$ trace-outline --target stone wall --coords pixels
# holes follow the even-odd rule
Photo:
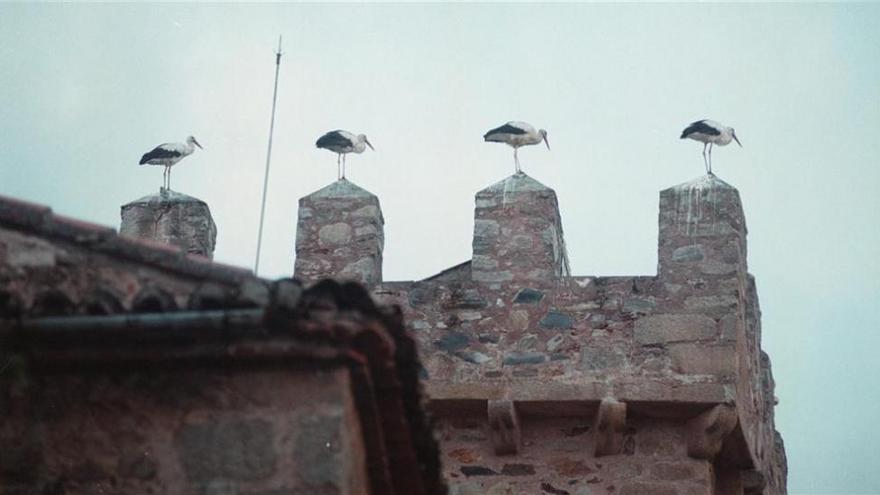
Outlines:
[[[454,418],[443,422],[440,431],[444,444],[444,463],[446,477],[453,483],[450,495],[495,495],[518,494],[580,495],[684,495],[713,493],[714,471],[709,461],[688,458],[685,447],[683,426],[671,420],[644,418],[630,420],[625,435],[624,452],[618,456],[597,458],[589,454],[594,448],[593,424],[588,417],[541,418],[523,421],[522,429],[523,452],[515,456],[497,456],[493,450],[486,424],[471,418]]]
[[[0,491],[11,494],[40,493],[91,494],[171,493],[209,495],[361,494],[368,484],[357,412],[352,404],[347,370],[343,368],[334,371],[258,370],[248,373],[230,373],[228,369],[202,369],[189,371],[121,370],[96,374],[67,373],[30,375],[32,382],[13,391],[1,407],[5,416],[0,431],[4,447],[0,452]],[[30,425],[22,436],[21,425]]]
[[[460,493],[678,494],[737,495],[746,493],[785,494],[785,455],[773,422],[772,374],[760,350],[760,316],[754,282],[747,270],[745,217],[737,190],[714,176],[706,176],[660,193],[658,275],[629,277],[569,276],[555,193],[524,175],[517,175],[476,194],[474,259],[421,282],[387,282],[374,286],[374,295],[380,302],[401,306],[420,347],[425,366],[424,377],[433,407],[443,426],[444,473]],[[616,413],[600,414],[604,403],[621,405]],[[498,406],[507,408],[500,420],[496,415]]]

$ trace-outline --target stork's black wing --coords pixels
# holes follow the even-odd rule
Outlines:
[[[682,140],[692,134],[699,133],[711,136],[715,136],[720,135],[721,131],[707,124],[705,120],[702,120],[691,123],[687,128],[685,128],[680,137]]]
[[[331,131],[320,137],[316,142],[316,147],[321,148],[325,148],[333,146],[338,147],[349,147],[355,145],[352,142],[338,131]]]
[[[526,134],[526,131],[518,127],[509,124],[505,124],[489,131],[484,135],[484,139],[486,139],[490,136],[496,134],[506,134],[519,135]]]
[[[175,150],[163,148],[163,144],[155,148],[149,152],[143,155],[139,163],[141,165],[145,164],[149,161],[155,159],[174,158],[179,157],[183,154],[180,152]]]

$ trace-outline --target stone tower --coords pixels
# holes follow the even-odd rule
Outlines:
[[[554,191],[521,173],[477,193],[472,260],[428,279],[414,282],[381,282],[381,278],[362,278],[381,302],[399,305],[419,345],[424,366],[423,379],[439,427],[445,474],[454,494],[668,495],[780,495],[786,493],[785,449],[773,422],[774,392],[769,357],[760,350],[760,313],[754,279],[748,272],[745,217],[737,190],[711,174],[660,192],[658,274],[622,277],[573,276],[569,272],[561,219]],[[351,213],[367,203],[341,206],[318,219],[308,197],[302,200],[297,246],[310,270],[297,268],[298,276],[334,275],[366,253],[382,252],[375,239],[359,248]],[[333,234],[331,244],[316,237],[324,229]]]

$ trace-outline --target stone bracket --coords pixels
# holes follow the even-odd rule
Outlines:
[[[521,433],[518,415],[513,401],[507,400],[488,400],[487,410],[489,427],[490,438],[496,455],[515,455],[520,451],[521,439]]]
[[[766,486],[766,478],[762,472],[755,470],[744,470],[739,473],[744,495],[760,495],[764,493],[764,489]]]
[[[738,421],[738,416],[735,406],[726,404],[720,404],[689,420],[686,427],[687,431],[688,456],[699,459],[712,459],[720,452],[724,440],[734,429]]]
[[[593,429],[595,433],[594,456],[599,457],[609,455],[615,455],[621,453],[624,443],[624,435],[626,427],[626,415],[627,409],[626,404],[613,398],[605,398],[600,402]]]

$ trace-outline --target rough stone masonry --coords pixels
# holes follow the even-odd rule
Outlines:
[[[208,206],[204,201],[178,192],[162,189],[159,193],[146,196],[121,206],[121,234],[178,246],[190,253],[212,258],[216,240],[217,230]]]
[[[477,193],[472,259],[423,281],[386,282],[381,279],[382,217],[376,197],[348,182],[338,182],[301,200],[297,239],[296,275],[309,280],[324,276],[354,277],[368,284],[378,301],[399,306],[419,344],[430,407],[438,419],[445,475],[453,494],[660,495],[786,494],[786,454],[772,417],[775,401],[769,357],[760,349],[760,314],[754,278],[747,271],[745,218],[737,190],[711,174],[660,192],[658,274],[626,277],[571,276],[555,192],[524,174],[515,175]]]

